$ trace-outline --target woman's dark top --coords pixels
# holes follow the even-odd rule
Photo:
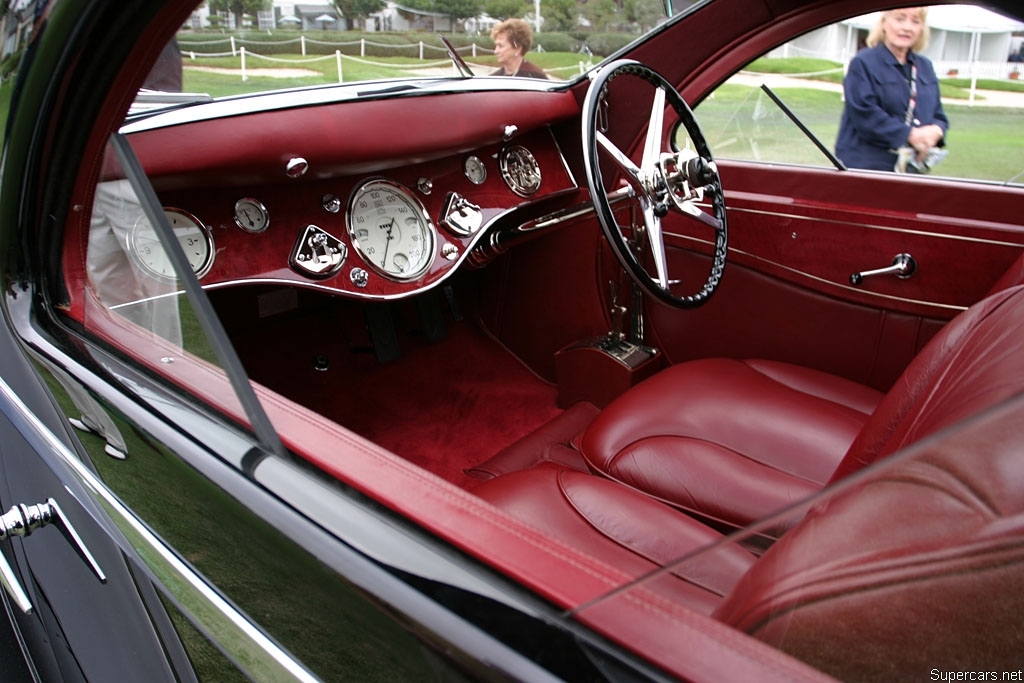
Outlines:
[[[848,167],[892,171],[896,160],[895,149],[906,144],[911,126],[905,122],[911,91],[911,66],[916,65],[917,100],[913,116],[915,126],[937,124],[946,132],[949,122],[942,108],[938,81],[931,63],[927,58],[912,52],[908,53],[907,65],[901,64],[883,43],[858,53],[851,62],[844,80],[845,103],[836,145],[836,154]]]
[[[530,78],[544,79],[548,78],[547,74],[539,67],[531,62],[524,60],[515,74],[511,74],[510,76]],[[490,75],[495,76],[508,76],[501,67]]]

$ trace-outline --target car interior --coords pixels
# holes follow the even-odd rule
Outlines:
[[[381,84],[339,96],[327,87],[302,96],[280,91],[119,120],[144,75],[125,71],[107,99],[78,176],[62,247],[63,317],[96,340],[246,429],[253,421],[202,318],[205,310],[179,282],[195,277],[284,447],[308,466],[412,520],[672,672],[697,676],[709,665],[665,645],[681,629],[696,647],[740,649],[794,677],[814,676],[802,663],[840,678],[918,675],[923,662],[966,663],[983,645],[999,659],[1018,641],[1024,582],[1024,496],[1018,395],[1024,385],[1024,234],[1019,229],[1020,188],[929,179],[930,204],[919,205],[878,175],[721,159],[687,175],[685,207],[653,219],[631,198],[628,168],[609,148],[638,161],[649,145],[669,151],[672,165],[710,156],[686,100],[773,45],[774,33],[707,70],[692,56],[672,65],[659,56],[677,36],[665,31],[626,55],[663,72],[670,92],[629,64],[613,82],[523,83],[449,91],[443,81],[426,81],[402,98]],[[872,278],[857,287],[849,276],[912,252],[922,267],[914,279]],[[663,231],[663,252],[626,256],[654,226]],[[793,24],[811,28],[821,8],[792,13]],[[144,64],[160,41],[143,39],[132,54]],[[185,260],[167,255],[166,234],[173,234]],[[679,119],[692,145],[671,145]],[[741,20],[721,49],[746,38]],[[696,11],[686,36],[708,29]],[[659,278],[674,301],[658,300]],[[939,626],[920,634],[921,618]]]

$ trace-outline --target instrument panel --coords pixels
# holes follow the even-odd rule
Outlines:
[[[550,130],[540,129],[508,141],[451,157],[343,178],[318,178],[315,166],[299,178],[284,178],[278,184],[236,188],[159,188],[159,178],[153,182],[165,207],[186,206],[188,210],[168,209],[178,222],[190,215],[201,228],[210,256],[196,272],[203,286],[213,288],[249,283],[279,283],[330,291],[352,297],[383,299],[407,297],[437,284],[457,269],[496,223],[520,225],[579,201],[579,188]],[[141,239],[133,248],[141,255],[146,246]]]

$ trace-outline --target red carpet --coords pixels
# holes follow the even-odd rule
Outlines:
[[[255,333],[233,335],[243,361],[252,379],[330,418],[411,461],[462,487],[474,483],[463,471],[482,462],[563,412],[556,406],[556,388],[535,376],[507,351],[472,322],[448,323],[448,338],[432,343],[415,334],[399,334],[400,358],[381,365],[358,336],[362,332],[344,328],[335,316],[314,316]],[[315,370],[313,361],[318,355],[327,360],[327,370]]]

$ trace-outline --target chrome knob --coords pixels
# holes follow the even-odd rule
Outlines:
[[[306,159],[299,157],[292,157],[286,164],[285,172],[288,177],[293,178],[298,178],[304,175],[308,171],[309,165]]]

